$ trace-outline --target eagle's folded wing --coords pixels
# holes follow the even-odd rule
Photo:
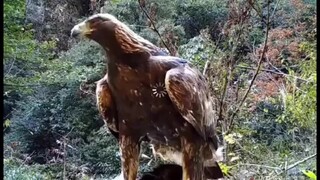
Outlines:
[[[98,109],[106,124],[112,134],[118,139],[118,121],[116,115],[116,107],[114,103],[110,89],[108,84],[107,75],[104,78],[98,81],[96,89],[96,97]]]
[[[205,140],[207,139],[206,130],[206,114],[205,104],[208,99],[206,83],[200,72],[191,68],[187,64],[170,70],[166,73],[165,82],[165,86],[169,96],[174,105],[187,122],[191,124],[195,129]]]

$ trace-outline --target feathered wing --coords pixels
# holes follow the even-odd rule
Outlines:
[[[96,97],[98,109],[106,124],[111,133],[118,139],[119,138],[118,127],[118,120],[116,116],[116,108],[115,103],[112,96],[110,88],[109,89],[107,74],[104,78],[98,81],[96,89]]]
[[[209,90],[205,79],[200,72],[196,70],[191,68],[186,64],[186,65],[171,69],[166,73],[165,82],[165,86],[169,96],[173,103],[185,120],[191,124],[196,130],[205,140],[212,139],[214,143],[215,149],[217,146],[214,131],[214,113],[212,108],[212,104],[210,100],[209,94]]]

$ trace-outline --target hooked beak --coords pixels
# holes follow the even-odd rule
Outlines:
[[[71,37],[76,37],[80,35],[84,35],[82,36],[89,35],[91,33],[91,29],[89,27],[85,22],[82,22],[78,24],[73,27],[71,31]]]

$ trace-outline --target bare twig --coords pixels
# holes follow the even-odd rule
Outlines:
[[[3,86],[7,86],[18,87],[27,87],[30,86],[28,87],[38,86],[42,86],[39,84],[16,84],[4,83]]]
[[[64,180],[68,179],[66,177],[66,165],[67,161],[66,163],[67,151],[66,149],[67,145],[67,140],[68,140],[67,138],[71,132],[72,132],[74,128],[73,128],[64,136],[63,137],[63,154],[64,152],[63,161],[63,178]]]
[[[239,105],[233,114],[231,115],[230,122],[229,126],[228,131],[232,128],[233,122],[234,119],[239,110],[241,109],[242,105],[246,99],[252,87],[255,80],[256,79],[261,67],[263,58],[265,55],[267,48],[268,37],[269,31],[269,25],[270,7],[270,1],[268,1],[268,7],[267,20],[266,31],[264,45],[262,53],[260,57],[260,59],[258,63],[258,66],[252,79],[248,88]]]
[[[287,170],[288,164],[288,157],[286,156],[285,166],[284,167],[284,171],[285,179],[287,179],[287,175],[288,169]]]
[[[278,170],[279,170],[281,171],[277,173],[278,175],[289,170],[302,163],[305,162],[310,159],[315,157],[318,154],[316,153],[303,159],[293,164],[288,166],[286,160],[285,165],[283,168],[271,166],[266,165],[254,164],[238,164],[241,166],[254,166],[264,168]]]
[[[212,59],[208,59],[206,62],[203,72],[203,75],[205,75],[209,66],[210,60]],[[219,42],[220,42],[222,36],[220,33],[218,41],[217,42],[216,44],[215,42],[215,47],[212,52],[213,53],[215,53],[216,49],[217,50]]]
[[[222,134],[225,135],[228,133],[228,123],[227,119],[223,116],[223,112],[224,106],[226,102],[227,92],[228,94],[227,88],[228,90],[229,81],[231,80],[231,76],[234,69],[235,57],[235,53],[239,45],[239,43],[243,28],[241,28],[244,22],[244,21],[240,16],[240,20],[238,23],[239,26],[237,35],[233,41],[229,41],[229,46],[233,48],[231,48],[231,53],[229,53],[233,56],[227,58],[227,62],[226,66],[227,70],[224,78],[224,82],[221,94],[219,101],[219,106],[218,121],[222,121]],[[228,149],[229,149],[228,145],[225,140],[225,138],[223,138],[223,145],[225,150],[224,153],[224,160],[227,164],[228,162]],[[233,42],[236,44],[231,44],[231,42]]]
[[[233,57],[229,57],[228,62],[230,63],[226,66],[230,69],[227,72],[227,73],[224,80],[225,80],[225,85],[224,83],[223,88],[220,100],[220,108],[218,118],[218,120],[222,120],[222,107],[223,107],[225,102],[225,98],[227,95],[227,90],[230,78],[231,75],[234,69],[234,62],[235,56],[234,58],[235,51],[236,51],[239,44],[239,40],[241,36],[243,29],[244,28],[239,28],[238,36],[236,36],[235,40],[229,42],[236,42],[235,43],[234,45],[230,45],[230,44],[228,45],[232,47],[231,51],[231,55],[233,55]],[[240,27],[243,25],[244,21],[245,20],[241,20],[239,23]],[[227,131],[223,133],[227,133],[228,129],[226,124],[225,130]],[[250,3],[254,3],[249,0],[248,2]],[[226,123],[227,123],[227,121],[223,121]]]
[[[273,68],[277,70],[275,71],[276,70],[266,69],[260,68],[260,71],[263,71],[275,74],[286,76],[292,77],[306,82],[310,82],[308,80],[301,78],[297,76],[292,75],[281,72],[278,68],[275,67]],[[237,65],[235,66],[239,68],[248,69],[255,70],[255,68],[253,67],[245,66]]]
[[[317,154],[316,152],[315,154],[314,154],[303,159],[291,165],[287,166],[286,170],[287,170],[291,169],[300,164],[307,161],[308,160],[318,155]]]
[[[210,60],[208,59],[205,64],[204,69],[202,74],[205,75],[209,65]]]
[[[11,71],[16,60],[16,53],[13,58],[13,60],[8,71],[5,73],[4,77],[5,77],[10,74]],[[17,49],[17,48],[16,47],[16,49]]]
[[[225,97],[227,89],[228,84],[228,80],[229,72],[228,70],[226,74],[225,73],[223,88],[222,93],[220,98],[220,102],[219,106],[220,106],[218,118],[218,120],[222,120],[223,119],[222,116],[222,111],[223,105],[225,101]],[[227,127],[228,126],[224,127],[227,128]],[[228,130],[226,129],[225,129],[226,131]]]
[[[63,150],[64,154],[63,159],[63,180],[64,180],[68,179],[66,177],[66,158],[67,154],[66,149],[66,140],[64,137],[63,142]]]
[[[307,82],[310,82],[307,80],[293,75],[287,74],[284,73],[271,63],[267,57],[268,63],[271,67],[272,65],[272,69],[273,67],[278,73],[279,74],[286,76],[289,76],[294,78],[297,79]]]
[[[157,29],[153,21],[147,12],[143,7],[140,1],[141,0],[138,0],[138,3],[141,9],[147,17],[149,20],[152,26],[154,31],[156,32],[159,37],[161,41],[169,52],[171,56],[172,55],[174,54],[172,53],[167,45],[162,38],[161,35]]]
[[[267,166],[267,165],[253,164],[238,164],[241,166],[254,166],[262,168],[272,169],[277,170],[281,170],[281,168],[277,167]]]
[[[275,13],[278,5],[279,5],[280,0],[278,0],[275,5],[271,16],[270,15],[271,18],[269,19],[274,20]]]
[[[20,166],[20,169],[24,164],[25,166],[25,164],[32,156],[35,152],[34,150],[30,155],[27,155],[27,156]]]
[[[236,143],[241,150],[245,152],[258,159],[260,158],[256,155],[245,149],[240,143],[236,141]]]
[[[248,2],[251,7],[256,11],[258,16],[263,20],[261,21],[264,21],[263,14],[262,15],[262,10],[260,9],[256,9],[258,8],[254,5],[257,4],[256,1],[252,0],[254,1],[250,1],[250,0]]]

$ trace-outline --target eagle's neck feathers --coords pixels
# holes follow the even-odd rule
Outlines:
[[[143,52],[147,52],[149,53],[154,50],[158,48],[153,44],[132,31],[130,28],[123,24],[122,25],[118,25],[115,29],[115,36],[118,43],[122,51],[123,52],[127,54],[139,53]]]

